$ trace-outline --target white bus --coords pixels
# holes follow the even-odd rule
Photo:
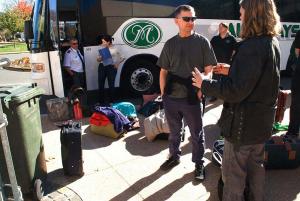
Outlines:
[[[239,19],[239,0],[134,0],[36,0],[32,15],[32,21],[33,35],[32,39],[27,36],[29,40],[31,53],[31,62],[36,64],[39,69],[43,64],[45,69],[32,71],[31,78],[46,90],[46,94],[53,94],[60,97],[64,96],[66,84],[62,64],[63,54],[66,49],[64,41],[74,37],[78,38],[85,57],[85,68],[86,82],[89,99],[97,100],[98,78],[98,62],[96,61],[98,46],[96,38],[101,34],[109,34],[113,36],[115,45],[126,59],[119,67],[115,84],[125,95],[132,92],[136,94],[150,93],[158,90],[159,69],[155,64],[165,42],[171,37],[175,35],[178,31],[172,17],[174,10],[178,5],[187,4],[194,7],[198,18],[195,22],[195,30],[210,39],[218,33],[218,25],[221,21],[230,23],[230,30],[233,35],[238,37],[241,26]],[[279,40],[282,52],[281,69],[285,69],[290,47],[296,33],[300,28],[300,1],[290,0],[275,0],[282,20],[283,31]]]

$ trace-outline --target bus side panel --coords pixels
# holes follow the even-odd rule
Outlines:
[[[16,71],[4,69],[0,68],[0,85],[10,85],[23,84],[32,83],[31,75],[31,71]],[[20,53],[8,54],[2,54],[1,53],[0,58],[7,58],[12,62],[18,59],[25,58],[23,57],[27,57],[31,58],[31,54],[28,52],[24,53]]]
[[[90,46],[88,47],[84,47],[84,55],[86,76],[86,80],[87,90],[89,91],[98,89],[98,68],[99,62],[97,62],[97,58],[99,46]]]
[[[37,83],[37,85],[45,90],[45,94],[47,95],[51,95],[53,94],[52,92],[51,79],[49,65],[48,52],[43,52],[39,53],[33,53],[32,56],[32,63],[36,63],[44,66],[44,69],[37,72],[32,72],[32,78],[33,82]]]
[[[49,51],[51,65],[52,73],[52,80],[54,88],[54,95],[55,95],[59,97],[64,97],[64,91],[62,75],[61,65],[60,62],[59,51],[51,51],[50,53]]]

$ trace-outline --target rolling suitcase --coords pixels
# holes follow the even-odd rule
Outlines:
[[[74,175],[81,176],[84,174],[83,171],[82,149],[81,144],[81,123],[79,122],[72,121],[68,121],[61,126],[60,141],[61,139],[61,149],[62,163],[65,175],[69,175],[70,176]]]

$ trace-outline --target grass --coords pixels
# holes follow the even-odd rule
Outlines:
[[[26,43],[18,43],[12,44],[14,43],[6,44],[1,44],[0,42],[0,54],[11,52],[22,52],[27,51],[27,47]]]

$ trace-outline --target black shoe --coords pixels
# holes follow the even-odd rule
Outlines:
[[[179,159],[175,159],[172,157],[171,157],[163,163],[160,167],[160,169],[166,171],[171,169],[180,163],[180,160]]]
[[[204,165],[196,165],[194,175],[196,180],[201,181],[203,181],[205,178],[205,170]]]

